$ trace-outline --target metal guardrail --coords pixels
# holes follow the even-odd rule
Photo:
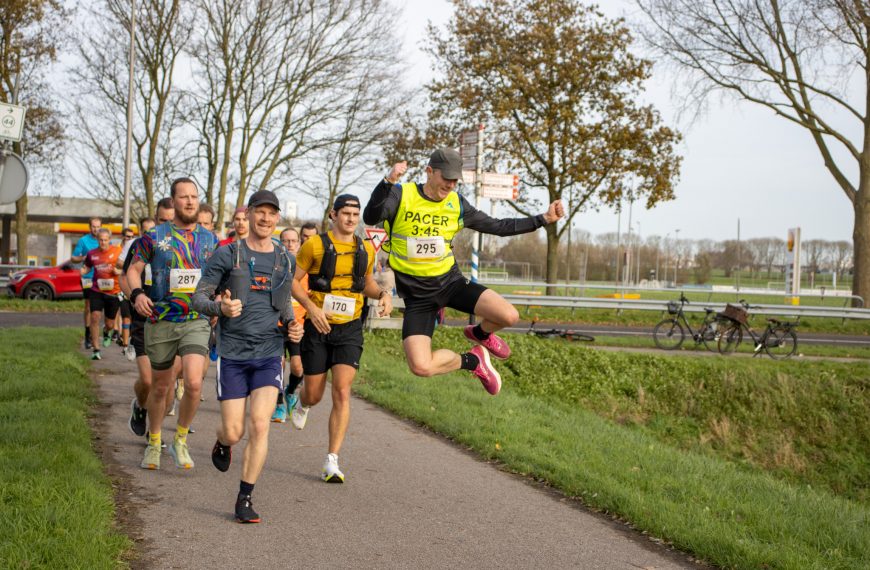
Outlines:
[[[667,300],[647,300],[554,296],[535,296],[511,294],[504,294],[503,297],[514,305],[566,308],[575,309],[634,310],[667,311]],[[761,304],[752,306],[749,314],[795,317],[815,317],[870,320],[870,309],[839,307]],[[718,311],[723,311],[726,303],[691,303],[683,307],[684,312],[695,313],[702,313],[705,307]]]
[[[583,297],[586,289],[601,290],[611,290],[617,292],[654,292],[672,295],[681,292],[698,295],[707,294],[707,302],[710,303],[713,295],[732,296],[735,301],[750,295],[755,296],[783,297],[792,296],[780,291],[770,291],[745,288],[738,291],[726,291],[689,287],[658,288],[592,283],[557,283],[513,281],[492,281],[480,280],[482,284],[489,286],[502,286],[532,288],[555,288],[564,289],[569,293],[572,289],[580,293],[577,297]],[[849,294],[842,294],[837,291],[826,290],[825,292],[815,293],[801,293],[798,297],[805,297],[818,298],[822,300],[831,299],[843,300],[845,306],[850,305],[853,300],[857,300],[861,306],[865,306],[864,299],[860,296]]]
[[[572,309],[629,310],[638,310],[667,312],[668,300],[621,299],[590,297],[547,296],[515,294],[502,294],[505,299],[516,306],[566,308]],[[753,306],[749,311],[750,315],[778,316],[794,318],[801,317],[813,317],[847,319],[870,320],[870,309],[843,307],[762,304]],[[367,328],[401,328],[402,318],[381,318],[369,317],[367,324]],[[687,313],[703,313],[706,307],[719,312],[724,311],[726,303],[716,303],[691,303],[683,306],[683,311]],[[404,307],[403,300],[395,296],[393,305],[395,309]],[[376,305],[376,301],[370,300],[370,304]]]

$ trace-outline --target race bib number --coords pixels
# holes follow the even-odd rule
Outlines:
[[[355,313],[356,303],[356,299],[329,294],[324,297],[323,310],[327,318],[330,318],[338,322],[346,322],[352,320]]]
[[[97,281],[98,289],[101,291],[111,291],[115,285],[115,281],[112,279],[98,279]]]
[[[427,261],[440,259],[444,257],[445,247],[444,237],[440,236],[435,237],[420,237],[407,239],[408,248],[407,257],[411,260],[423,260]]]
[[[151,265],[145,265],[144,277],[144,285],[149,286],[153,285],[152,270]]]
[[[92,287],[93,283],[91,278],[82,278],[81,282],[83,290],[84,289],[88,289]]]
[[[201,269],[186,269],[174,268],[170,270],[170,291],[174,293],[193,293],[201,276]]]

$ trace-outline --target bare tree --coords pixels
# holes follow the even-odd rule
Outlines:
[[[805,267],[809,278],[809,287],[812,288],[815,282],[815,276],[819,271],[822,263],[826,248],[826,241],[817,240],[807,240],[802,243],[803,254],[802,258],[804,267]]]
[[[129,38],[131,5],[129,0],[101,0],[94,3],[81,35],[79,47],[80,64],[73,69],[73,82],[80,95],[73,104],[73,115],[79,136],[79,164],[78,184],[89,194],[120,203],[123,198],[123,186],[126,131]],[[136,216],[155,211],[155,195],[178,170],[179,160],[173,137],[181,125],[179,91],[176,87],[175,74],[184,43],[189,36],[191,17],[179,0],[137,0],[136,5],[134,157],[133,208]]]
[[[855,213],[853,235],[855,258],[855,276],[852,293],[870,299],[870,118],[865,107],[870,91],[870,9],[866,0],[635,0],[652,23],[645,36],[650,45],[689,77],[680,84],[687,87],[688,94],[681,94],[689,104],[703,102],[712,91],[723,91],[736,97],[765,107],[777,115],[804,129],[815,144],[829,172],[852,205]],[[850,101],[850,78],[860,87]],[[860,137],[850,138],[850,132],[861,132]]]
[[[832,271],[841,276],[848,270],[852,260],[852,245],[847,241],[837,241],[832,244],[833,250],[831,254],[832,266]]]
[[[258,0],[254,2],[231,0],[217,3],[201,0],[201,40],[192,51],[197,63],[196,84],[192,91],[199,108],[200,143],[198,157],[206,164],[206,195],[217,202],[219,225],[225,220],[224,205],[231,182],[236,195],[236,205],[242,205],[249,188],[280,190],[288,186],[296,160],[340,137],[330,137],[328,126],[347,109],[341,104],[358,85],[360,64],[376,43],[384,43],[382,28],[388,6],[384,0]]]
[[[59,114],[47,76],[51,66],[57,57],[57,50],[64,40],[62,23],[69,15],[58,0],[6,0],[0,4],[0,101],[27,106],[26,122],[21,141],[13,144],[11,149],[18,155],[25,156],[30,167],[50,175],[56,172],[64,142],[64,130],[59,119]],[[26,263],[28,227],[27,220],[27,193],[16,201],[17,258],[19,263]],[[5,257],[7,252],[3,250],[0,254]]]
[[[357,88],[348,92],[338,104],[341,111],[336,118],[321,127],[321,138],[324,142],[304,159],[304,167],[290,168],[292,186],[313,197],[323,206],[322,227],[328,227],[328,214],[335,197],[349,187],[353,187],[364,180],[369,186],[371,178],[370,165],[383,154],[381,143],[390,132],[394,132],[399,124],[398,113],[404,106],[407,94],[396,85],[395,78],[400,75],[402,68],[396,63],[400,60],[395,48],[398,44],[376,42],[369,46],[370,54],[357,70],[358,84]]]

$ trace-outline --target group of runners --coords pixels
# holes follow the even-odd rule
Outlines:
[[[376,186],[365,208],[356,195],[337,195],[329,211],[330,229],[319,234],[313,223],[282,230],[275,240],[281,205],[273,192],[259,189],[233,216],[233,236],[221,242],[214,232],[214,210],[199,201],[197,185],[188,177],[172,181],[169,198],[157,205],[157,225],[143,228],[141,237],[128,243],[125,254],[108,246],[108,235],[97,228],[97,247],[84,255],[83,276],[92,267],[98,292],[90,292],[90,323],[98,322],[100,309],[111,327],[107,298],[122,292],[132,305],[130,337],[139,371],[131,404],[130,429],[148,440],[140,467],[159,470],[163,445],[179,469],[194,468],[187,441],[199,403],[210,351],[217,355],[217,394],[222,416],[211,455],[213,465],[223,473],[231,467],[233,447],[247,434],[234,519],[245,524],[259,522],[251,497],[266,460],[270,423],[289,420],[298,429],[304,429],[311,408],[322,401],[330,374],[332,407],[328,421],[328,447],[321,473],[322,481],[342,484],[346,476],[339,466],[339,454],[349,425],[351,388],[363,354],[363,317],[368,298],[379,316],[392,312],[392,291],[377,284],[372,273],[376,255],[370,242],[356,235],[361,219],[370,226],[383,223],[388,235],[384,245],[399,297],[404,298],[403,345],[410,371],[417,376],[431,376],[461,369],[471,372],[492,396],[500,392],[501,377],[489,358],[508,359],[511,348],[496,332],[517,322],[517,310],[497,293],[465,278],[457,266],[451,246],[455,234],[464,227],[502,237],[532,231],[565,215],[560,202],[553,202],[545,213],[527,218],[495,219],[478,210],[455,190],[461,178],[461,158],[453,149],[437,149],[428,160],[425,183],[400,183],[408,163],[398,162]],[[445,306],[478,316],[481,322],[464,328],[472,347],[461,354],[431,347],[437,315]],[[163,443],[162,427],[174,395],[180,396],[174,439],[169,445]],[[88,334],[97,356],[99,336],[92,327]]]

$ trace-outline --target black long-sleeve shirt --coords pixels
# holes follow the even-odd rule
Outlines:
[[[461,216],[464,227],[488,234],[503,236],[517,235],[534,231],[546,223],[543,215],[520,218],[509,218],[499,219],[493,218],[471,205],[463,196],[459,195]],[[455,261],[448,273],[435,277],[419,277],[408,275],[394,269],[398,293],[403,298],[423,298],[433,296],[457,279],[464,278]],[[400,205],[402,188],[400,184],[392,185],[385,180],[381,180],[372,193],[371,197],[363,212],[363,219],[366,224],[373,225],[388,220],[392,225]],[[423,185],[418,183],[415,188],[422,198],[429,201],[434,201],[423,193]]]

